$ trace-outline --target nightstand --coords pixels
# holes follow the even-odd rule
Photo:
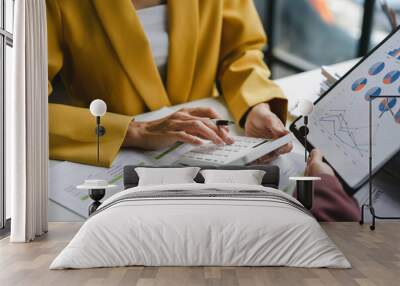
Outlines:
[[[306,176],[304,177],[290,177],[289,179],[296,182],[297,199],[303,204],[303,206],[309,210],[311,210],[313,205],[314,191],[314,183],[315,181],[319,181],[322,179],[319,177],[310,177]]]
[[[78,189],[83,189],[88,190],[89,197],[94,201],[89,207],[88,210],[89,216],[97,210],[97,209],[101,204],[100,200],[104,198],[107,189],[118,187],[115,185],[109,185],[107,181],[105,180],[101,180],[95,179],[97,180],[85,180],[84,184],[77,186]]]

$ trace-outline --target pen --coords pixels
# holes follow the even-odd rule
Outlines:
[[[226,126],[233,125],[236,123],[233,121],[221,119],[212,119],[212,122],[218,126]]]

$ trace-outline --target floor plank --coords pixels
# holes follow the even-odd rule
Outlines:
[[[28,244],[10,244],[8,238],[0,240],[0,285],[5,286],[30,285],[50,285],[63,286],[82,285],[86,286],[95,285],[177,286],[183,285],[204,286],[226,285],[231,286],[300,285],[309,286],[329,285],[382,286],[400,285],[398,276],[400,272],[400,222],[379,222],[376,231],[370,231],[367,225],[361,226],[356,223],[322,223],[323,227],[330,237],[345,254],[352,264],[353,268],[348,270],[334,269],[313,269],[274,267],[134,267],[99,269],[49,271],[48,267],[57,254],[63,249],[80,227],[81,223],[50,223],[49,233],[33,242]]]

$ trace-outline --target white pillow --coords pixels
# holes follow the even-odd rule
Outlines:
[[[138,175],[139,179],[138,185],[140,186],[157,185],[176,184],[195,183],[194,179],[198,173],[200,169],[199,167],[172,168],[154,168],[138,167],[134,169]]]
[[[261,170],[223,170],[207,169],[200,172],[204,178],[206,184],[209,183],[231,183],[238,184],[257,185],[262,185],[262,180],[266,172]]]

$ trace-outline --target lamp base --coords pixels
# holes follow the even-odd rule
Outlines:
[[[368,208],[372,217],[372,223],[370,226],[370,230],[375,230],[376,226],[376,219],[385,220],[400,220],[400,217],[384,217],[376,215],[376,214],[375,210],[373,206],[368,204],[363,204],[361,207],[361,216],[360,225],[363,225],[364,223],[364,214],[365,208]]]
[[[292,181],[296,181],[296,186],[297,198],[303,205],[306,209],[311,210],[313,206],[314,194],[314,183],[315,181],[319,181],[322,179],[319,177],[314,177],[307,176],[303,177],[290,177],[289,179]]]
[[[306,209],[311,210],[313,205],[314,195],[314,182],[312,181],[302,181],[298,180],[296,183],[297,189],[297,199],[303,204]]]
[[[100,200],[105,196],[106,189],[89,189],[89,196],[94,202],[89,206],[88,210],[89,216],[97,210],[97,209],[101,204]]]

